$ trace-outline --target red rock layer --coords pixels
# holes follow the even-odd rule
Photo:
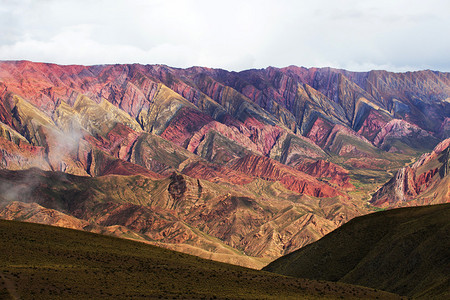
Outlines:
[[[428,135],[425,131],[414,125],[402,120],[396,119],[387,123],[379,132],[374,139],[373,142],[376,146],[380,146],[386,138],[387,136],[394,137],[399,137],[409,135],[413,132],[415,132],[419,135],[424,137]]]
[[[332,187],[318,181],[313,177],[297,170],[293,169],[269,158],[255,155],[249,155],[243,158],[242,158],[230,165],[230,168],[237,171],[271,181],[279,181],[288,189],[299,193],[317,197],[334,197],[342,194]]]
[[[183,173],[191,177],[200,179],[204,179],[211,182],[226,182],[234,184],[242,185],[247,184],[254,180],[254,178],[243,173],[231,169],[225,166],[216,165],[204,162],[199,161],[189,165],[183,169]]]
[[[205,125],[213,120],[212,118],[204,114],[199,111],[189,108],[182,108],[176,115],[168,127],[164,131],[160,136],[178,145],[184,147],[188,145],[190,139],[194,134],[196,132]]]
[[[24,168],[38,167],[44,170],[52,170],[48,162],[44,147],[33,146],[25,142],[19,141],[18,145],[0,136],[0,167],[13,170],[18,170]]]
[[[248,136],[240,132],[237,128],[228,126],[218,122],[212,121],[204,126],[194,134],[190,140],[188,145],[186,149],[191,152],[195,153],[199,145],[205,137],[209,131],[215,131],[219,133],[229,139],[243,146],[249,150],[258,153],[262,153],[263,149],[259,145],[254,143]]]
[[[276,126],[266,125],[254,118],[249,117],[245,120],[244,124],[249,128],[251,133],[250,138],[254,143],[258,145],[262,145],[262,152],[265,156],[268,154],[278,139],[284,131],[280,127]]]
[[[333,126],[333,128],[327,138],[325,143],[325,147],[340,156],[356,156],[354,157],[369,156],[366,152],[361,150],[356,143],[343,142],[338,139],[339,136],[346,136],[355,141],[356,142],[363,143],[370,147],[371,145],[369,141],[355,132],[348,128],[342,125],[337,124]]]
[[[436,146],[431,153],[426,153],[421,156],[411,167],[416,169],[426,164],[431,161],[436,159],[438,156],[440,154],[449,147],[450,147],[450,138],[447,138]]]
[[[309,163],[297,165],[296,169],[306,173],[317,178],[320,177],[320,178],[327,177],[329,178],[329,182],[337,185],[343,188],[348,189],[354,189],[354,186],[350,182],[349,172],[345,169],[328,161],[320,159],[315,162],[308,164]]]
[[[324,147],[326,143],[326,140],[330,133],[333,127],[333,125],[327,121],[326,121],[321,118],[317,118],[307,135],[308,138],[315,142],[315,143],[321,147]]]
[[[129,154],[133,145],[139,136],[141,134],[136,132],[130,128],[118,122],[115,127],[104,137],[99,135],[96,139],[91,136],[86,136],[85,138],[98,148],[104,151],[113,156],[121,159],[128,160],[129,158]]]
[[[358,131],[358,135],[359,134],[372,141],[383,127],[385,126],[387,122],[387,118],[382,116],[381,113],[373,110],[371,110],[369,114]]]
[[[160,179],[165,177],[161,175],[153,172],[145,168],[140,166],[123,160],[118,159],[109,163],[105,166],[103,168],[101,175],[123,175],[127,176],[132,175],[140,175],[152,178],[153,179]]]

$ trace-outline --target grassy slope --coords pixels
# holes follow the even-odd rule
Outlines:
[[[447,299],[450,295],[450,204],[439,205],[411,208],[405,208],[376,213],[356,218],[314,243],[283,257],[268,265],[265,270],[292,276],[344,282],[388,290],[403,295],[418,297],[422,296],[427,298],[432,297]]]
[[[75,299],[98,298],[178,298],[275,298],[309,299],[322,298],[356,297],[366,298],[385,297],[394,299],[399,297],[392,294],[340,283],[319,282],[305,279],[298,279],[211,261],[141,243],[79,231],[36,224],[0,220],[0,297],[16,296],[25,299],[71,298]]]

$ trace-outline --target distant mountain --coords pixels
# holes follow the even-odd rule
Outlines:
[[[173,249],[256,268],[316,240],[354,217],[368,213],[379,208],[428,203],[423,197],[392,202],[385,199],[399,188],[386,188],[370,201],[372,194],[392,178],[393,174],[449,137],[450,103],[450,74],[431,71],[396,73],[381,71],[358,73],[326,68],[272,68],[235,72],[199,67],[180,69],[159,65],[128,65],[64,66],[24,61],[0,61],[0,216],[71,227],[97,232],[102,231],[149,241]],[[447,202],[444,185],[448,182],[448,172],[432,181],[441,202]],[[421,184],[415,193],[429,197]]]
[[[403,208],[371,214],[354,219],[315,242],[276,260],[263,269],[284,275],[321,280],[327,280],[343,282],[376,288],[416,298],[435,299],[447,299],[450,295],[450,238],[450,204],[437,205],[409,208]]]

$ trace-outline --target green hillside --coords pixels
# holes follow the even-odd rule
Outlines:
[[[305,278],[343,282],[387,290],[402,295],[438,299],[450,299],[450,204],[408,208],[404,208],[380,212],[356,218],[317,241],[277,260],[268,265],[265,270],[281,274]]]
[[[207,260],[137,242],[79,231],[37,224],[0,220],[0,299],[96,299],[100,298],[125,299],[161,298],[204,299],[275,299],[358,298],[374,298],[379,297],[395,299],[400,298],[395,295],[375,290],[338,283],[320,282],[304,279],[298,279]]]

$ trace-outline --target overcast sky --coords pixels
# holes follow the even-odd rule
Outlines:
[[[322,67],[327,66],[357,71],[380,69],[399,71],[427,69],[450,71],[450,0],[311,0],[307,1],[283,0],[266,1],[262,0],[221,0],[129,0],[125,1],[51,0],[26,0],[22,1],[0,0],[0,60],[25,60],[82,65],[121,63],[163,64],[175,67],[205,66],[237,71],[250,68],[281,67],[292,65],[311,67]]]

